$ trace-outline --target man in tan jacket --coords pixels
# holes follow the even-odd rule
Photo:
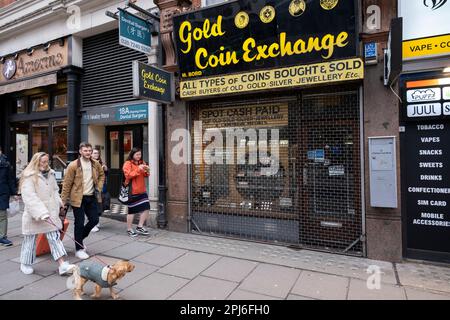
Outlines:
[[[75,223],[74,227],[76,252],[76,257],[80,259],[87,259],[89,258],[82,241],[88,236],[90,232],[99,222],[98,210],[98,206],[101,201],[101,192],[105,179],[105,175],[101,165],[96,161],[91,158],[93,148],[91,144],[82,141],[79,148],[80,155],[79,159],[71,162],[68,166],[64,178],[61,198],[64,204],[67,204],[69,200],[74,212]],[[84,225],[86,215],[88,219],[88,223]]]

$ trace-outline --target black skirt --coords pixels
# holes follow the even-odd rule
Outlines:
[[[129,200],[128,203],[128,214],[134,214],[142,212],[148,210],[150,210],[149,198],[147,193],[141,193],[143,194],[131,195]]]

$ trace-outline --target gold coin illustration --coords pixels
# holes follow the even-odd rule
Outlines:
[[[241,29],[245,28],[248,25],[249,21],[249,17],[247,13],[242,11],[238,13],[235,18],[235,23],[236,27],[240,28]]]
[[[331,10],[335,8],[339,1],[340,0],[320,0],[320,4],[323,9],[327,10]]]
[[[289,11],[292,16],[296,17],[301,15],[305,12],[306,8],[306,4],[304,0],[294,0],[290,3],[289,7]]]
[[[262,8],[260,12],[260,18],[263,23],[269,23],[273,21],[275,17],[275,9],[271,6],[266,6]]]

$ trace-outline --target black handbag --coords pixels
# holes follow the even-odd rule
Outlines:
[[[122,184],[119,195],[118,200],[123,204],[127,204],[131,195],[131,179],[129,183],[127,186],[126,186]]]

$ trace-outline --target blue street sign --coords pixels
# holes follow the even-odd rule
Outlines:
[[[122,9],[119,9],[119,43],[122,45],[144,53],[146,54],[150,54],[151,46],[151,29],[152,25],[143,19],[137,17],[129,13]]]
[[[366,43],[365,46],[365,59],[376,59],[377,57],[377,43],[373,42],[369,43]]]

